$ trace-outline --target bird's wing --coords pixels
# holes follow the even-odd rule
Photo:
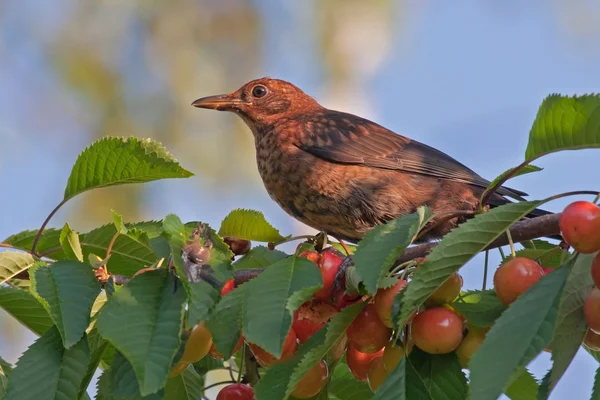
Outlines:
[[[311,120],[297,120],[297,127],[302,127],[295,138],[297,147],[320,158],[338,163],[351,164],[360,164],[377,168],[398,170],[432,176],[438,178],[459,181],[485,188],[491,183],[443,152],[421,143],[399,135],[371,121],[352,115],[335,111],[326,111],[323,115],[317,118],[306,116]],[[497,193],[519,199],[528,194],[517,190],[501,187]]]

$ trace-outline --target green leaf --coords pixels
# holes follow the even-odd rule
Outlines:
[[[368,400],[372,398],[373,394],[367,383],[357,380],[352,374],[346,364],[340,363],[335,368],[329,387],[329,397],[338,400]]]
[[[546,154],[563,150],[570,150],[600,147],[600,96],[596,94],[570,97],[554,94],[549,96],[542,102],[530,132],[528,145],[525,154],[525,160],[531,160]]]
[[[79,390],[90,360],[90,350],[85,336],[77,343],[70,348],[65,350],[62,345],[60,334],[56,328],[51,328],[42,336],[35,341],[21,357],[11,375],[5,400],[21,400],[26,399],[47,400],[53,400],[57,398],[78,399]]]
[[[389,271],[396,259],[400,256],[415,237],[423,220],[417,212],[412,214],[406,215],[377,226],[365,234],[358,247],[353,257],[354,263],[359,276],[362,277],[365,288],[370,294],[374,294],[377,290],[378,284]]]
[[[483,214],[478,215],[462,224],[446,235],[427,257],[427,261],[418,268],[412,275],[412,280],[405,290],[400,291],[396,300],[401,304],[399,317],[395,311],[396,326],[404,326],[408,319],[417,308],[423,304],[426,299],[454,273],[477,254],[482,251],[513,224],[538,206],[541,201],[530,201],[509,204],[495,208]]]
[[[141,395],[146,395],[156,392],[163,386],[166,380],[171,361],[178,348],[184,310],[185,291],[176,289],[174,279],[166,269],[159,269],[136,276],[110,298],[98,315],[96,325],[98,332],[126,357],[132,366],[140,386]]]
[[[11,365],[3,359],[0,356],[0,399],[4,399],[5,394],[8,386],[8,382],[9,376],[13,369]]]
[[[548,395],[549,395],[570,364],[579,349],[588,329],[583,310],[583,306],[588,293],[593,289],[594,283],[590,274],[591,264],[596,254],[579,254],[566,280],[559,304],[557,321],[551,345],[553,362],[548,383]]]
[[[519,169],[511,178],[543,170],[544,169],[533,165],[526,165]],[[505,178],[508,174],[512,172],[515,168],[510,168],[498,176],[490,183],[486,189],[486,192],[490,188],[496,185]],[[523,200],[519,195],[516,199]]]
[[[321,273],[315,264],[304,258],[293,256],[276,263],[246,284],[245,304],[242,322],[245,340],[255,344],[277,357],[281,355],[283,343],[291,326],[293,312],[298,309],[300,305],[310,299],[313,293],[322,287]]]
[[[91,306],[101,289],[96,277],[88,264],[73,260],[61,260],[49,266],[36,265],[31,269],[30,274],[32,285],[32,291],[38,298],[51,317],[62,337],[64,347],[68,349],[73,345],[79,342],[90,323]]]
[[[268,267],[277,262],[287,257],[287,254],[278,250],[270,250],[266,247],[262,246],[258,246],[253,248],[245,255],[235,262],[233,264],[234,270],[242,270]]]
[[[594,380],[593,391],[591,396],[591,400],[600,400],[600,367],[598,367],[596,371]]]
[[[29,291],[8,286],[0,286],[0,306],[14,317],[25,326],[38,335],[44,334],[49,328],[53,326],[53,322],[48,313],[42,305]]]
[[[512,400],[529,400],[536,399],[539,385],[531,373],[524,367],[521,367],[515,371],[507,388],[504,394]]]
[[[228,236],[243,239],[262,242],[277,242],[285,238],[267,221],[262,213],[255,210],[237,209],[232,211],[226,216],[222,222],[218,233],[222,237]]]
[[[344,334],[349,325],[363,308],[365,304],[359,303],[345,308],[339,313],[334,316],[324,329],[319,331],[309,338],[289,360],[276,364],[269,368],[265,375],[255,387],[256,398],[260,400],[279,400],[287,398],[308,370],[321,360],[325,358],[327,354]]]
[[[237,343],[240,337],[242,318],[245,305],[246,291],[249,281],[237,287],[232,291],[226,294],[217,305],[206,325],[212,334],[215,347],[226,359],[230,358]]]
[[[7,251],[9,250],[0,252],[0,285],[9,280],[21,272],[26,270],[32,266],[35,261],[31,254],[18,251]]]
[[[119,214],[113,210],[111,210],[112,220],[113,218],[113,223],[117,231],[121,234],[125,234],[129,231],[123,220],[123,217]]]
[[[169,379],[165,387],[165,399],[190,400],[203,399],[204,386],[202,378],[197,373],[192,366],[188,366],[188,368],[181,374],[176,377]]]
[[[191,177],[192,173],[182,168],[176,159],[172,157],[160,143],[151,139],[145,139],[141,140],[134,137],[125,138],[115,137],[105,137],[96,141],[82,152],[78,157],[72,169],[65,191],[63,202],[81,193],[92,189],[124,184],[149,182],[161,179]]]
[[[496,320],[504,311],[506,307],[497,297],[495,291],[493,290],[479,291],[474,290],[464,293],[453,303],[453,307],[460,313],[467,318],[470,324],[483,328],[492,326]]]
[[[59,240],[64,252],[65,252],[66,258],[71,259],[77,260],[83,263],[83,256],[81,247],[79,239],[79,234],[71,229],[68,223],[66,223],[61,231]]]
[[[416,348],[410,353],[409,360],[414,367],[424,384],[433,399],[466,399],[468,391],[466,378],[458,360],[457,356],[453,353],[438,355],[430,355]]]
[[[545,276],[527,291],[520,296],[516,300],[498,319],[487,334],[483,343],[470,360],[471,398],[484,400],[488,399],[493,400],[497,399],[509,382],[511,375],[517,368],[525,366],[549,344],[552,336],[557,316],[558,304],[563,287],[570,270],[570,266],[566,265]]]
[[[87,338],[90,350],[90,361],[87,367],[86,372],[82,380],[79,391],[79,398],[86,393],[88,387],[92,378],[96,371],[105,351],[108,346],[108,342],[99,335],[96,329],[92,329],[88,335]]]
[[[59,241],[61,230],[53,228],[46,228],[41,236],[36,248],[36,252],[42,254],[50,250],[61,246]],[[34,239],[38,232],[37,228],[36,230],[26,230],[10,236],[3,241],[5,243],[15,247],[16,248],[24,250],[31,250]],[[64,258],[63,249],[59,249],[58,253],[62,253]],[[56,252],[51,254],[55,256]]]
[[[431,395],[424,381],[415,368],[408,357],[403,357],[400,362],[396,367],[388,376],[376,392],[372,400],[386,400],[390,399],[401,400],[428,400],[435,399]]]
[[[109,369],[105,369],[98,382],[98,392],[95,400],[121,400],[125,399],[146,400],[161,400],[164,398],[162,388],[156,393],[145,396],[141,396],[139,387],[134,370],[131,365],[121,353],[117,352],[112,361]]]

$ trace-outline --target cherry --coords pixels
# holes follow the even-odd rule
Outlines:
[[[463,319],[450,309],[443,307],[425,309],[416,315],[411,325],[411,331],[414,344],[424,351],[431,354],[445,354],[454,351],[460,344],[463,338],[463,330],[464,326]]]
[[[324,301],[316,299],[305,303],[295,312],[292,324],[292,328],[295,332],[300,345],[305,342],[314,334],[323,328],[326,324],[338,311],[333,305]]]
[[[590,329],[596,333],[600,333],[600,290],[596,286],[588,295],[584,303],[584,312],[585,318]]]
[[[600,254],[596,255],[592,262],[591,268],[591,272],[592,278],[596,286],[596,287],[600,287]]]
[[[180,360],[182,362],[193,363],[198,361],[208,354],[212,344],[212,336],[210,332],[206,327],[203,321],[194,326],[191,332],[185,347],[184,352]]]
[[[546,275],[554,271],[554,268],[550,267],[544,267],[542,268],[543,270],[545,275]]]
[[[248,345],[257,360],[261,365],[265,366],[269,366],[276,363],[284,361],[288,359],[295,353],[296,349],[296,335],[293,329],[290,329],[284,341],[282,350],[280,358],[277,358],[260,347],[252,343],[248,343]]]
[[[385,380],[388,374],[385,366],[383,357],[377,357],[370,361],[367,372],[367,380],[370,388],[374,393],[378,388]]]
[[[563,211],[560,217],[559,222],[561,233],[565,241],[577,251],[581,253],[588,254],[593,253],[600,250],[600,207],[590,202],[584,201],[577,201],[568,205]]]
[[[400,362],[405,352],[403,347],[392,342],[391,342],[384,348],[383,360],[386,370],[389,372],[393,371]]]
[[[362,381],[367,381],[367,374],[369,363],[375,358],[383,356],[385,350],[381,349],[379,352],[369,354],[360,352],[351,344],[349,344],[346,353],[346,361],[349,368],[353,375],[358,379]]]
[[[361,311],[347,329],[347,335],[350,343],[358,350],[364,353],[375,353],[382,349],[388,342],[392,333],[391,329],[385,326],[378,316],[373,303],[370,303]]]
[[[304,399],[316,396],[321,390],[327,382],[328,378],[328,368],[325,361],[322,360],[313,366],[298,383],[291,395],[296,398]]]
[[[318,264],[321,257],[319,253],[313,250],[306,250],[301,253],[300,256],[309,260],[316,264]]]
[[[219,359],[223,359],[224,358],[222,354],[217,350],[213,342],[210,348],[209,353],[211,357]],[[243,338],[241,334],[240,337],[233,351],[233,354],[237,353],[240,350],[243,343]]]
[[[427,305],[441,305],[452,302],[459,294],[461,289],[463,285],[463,279],[461,275],[455,272],[439,287],[431,294],[427,301]]]
[[[545,274],[541,266],[533,260],[522,257],[515,257],[501,265],[496,271],[494,275],[494,288],[498,297],[503,304],[509,305],[516,300],[516,298],[526,291],[541,279]]]
[[[332,289],[334,285],[336,276],[343,259],[333,252],[323,252],[318,264],[322,277],[323,283],[323,287],[316,292],[312,297],[326,301],[330,301]]]
[[[235,383],[227,386],[220,390],[217,395],[216,400],[254,400],[254,393],[253,388],[249,386],[241,383]]]
[[[331,361],[335,361],[339,360],[343,356],[345,351],[348,344],[348,339],[346,334],[344,334],[333,346],[329,351],[328,356]]]
[[[174,365],[173,365],[169,374],[168,377],[171,378],[175,377],[179,375],[185,371],[190,364],[189,362],[185,362],[179,361]]]
[[[235,281],[232,279],[228,279],[224,284],[221,290],[221,296],[225,296],[228,293],[235,289]]]
[[[468,333],[463,340],[455,352],[459,360],[460,364],[463,368],[468,368],[468,364],[472,356],[475,352],[481,345],[485,337],[486,330],[474,327],[470,327]]]
[[[600,335],[596,333],[590,329],[588,329],[588,330],[585,337],[584,336],[583,343],[590,349],[596,351],[600,351]]]
[[[229,237],[225,236],[227,237],[223,237],[223,241],[229,246],[234,255],[245,255],[250,251],[251,247],[251,242],[248,240],[233,237]]]
[[[399,291],[403,289],[407,284],[406,280],[399,279],[395,285],[385,289],[379,289],[376,294],[374,301],[376,312],[382,322],[386,327],[391,328],[392,326],[392,316],[391,318],[392,305],[395,297]]]

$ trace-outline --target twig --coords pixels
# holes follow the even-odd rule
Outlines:
[[[42,224],[35,237],[32,245],[31,252],[35,254],[35,252],[37,245],[46,226],[57,211],[65,204],[68,199],[65,199],[59,203],[51,212],[46,218]]]
[[[257,362],[249,348],[247,344],[244,344],[244,359],[245,367],[244,380],[251,386],[255,386],[259,382],[260,378]]]

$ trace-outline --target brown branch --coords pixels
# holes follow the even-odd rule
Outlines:
[[[521,242],[547,236],[556,235],[560,233],[559,223],[560,213],[556,213],[520,221],[514,224],[510,229],[510,233],[514,242]],[[437,246],[437,242],[433,242],[407,248],[405,252],[397,259],[395,265],[397,265],[417,258],[426,257],[433,247]],[[235,280],[236,286],[244,283],[260,274],[264,269],[250,269],[235,271]],[[509,243],[507,235],[503,234],[483,250],[496,248],[507,245]]]

